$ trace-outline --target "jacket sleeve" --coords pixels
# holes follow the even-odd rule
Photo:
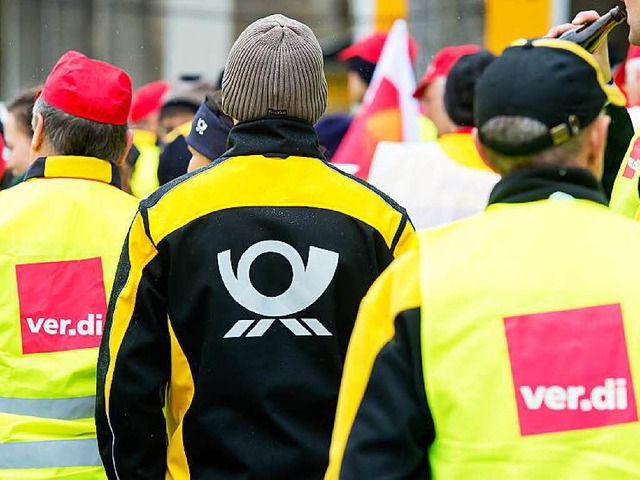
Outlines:
[[[156,247],[147,234],[146,213],[141,209],[134,220],[123,248],[110,301],[98,362],[96,422],[100,453],[109,479],[164,480],[166,472],[166,427],[162,409],[164,390],[170,374],[170,347],[162,266]]]
[[[418,251],[413,251],[396,261],[374,284],[362,303],[349,347],[340,392],[330,452],[330,461],[325,480],[349,479],[392,478],[400,480],[429,478],[428,449],[434,438],[434,428],[427,403],[422,370],[420,342],[420,299],[418,281]]]

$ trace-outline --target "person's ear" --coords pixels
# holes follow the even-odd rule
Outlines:
[[[499,173],[493,165],[488,155],[484,146],[481,142],[479,138],[478,129],[474,128],[472,132],[472,136],[474,144],[479,155],[485,165],[491,170],[496,173]]]
[[[133,143],[133,132],[131,129],[127,129],[126,134],[126,147],[118,162],[116,166],[122,166],[125,161],[132,147]]]
[[[612,119],[607,115],[600,115],[594,122],[588,133],[588,137],[587,141],[588,145],[587,166],[599,179],[601,177],[603,169],[603,164],[609,127]]]
[[[33,154],[41,151],[44,143],[44,121],[43,117],[41,113],[37,113],[35,117],[35,126],[31,144],[31,150]]]

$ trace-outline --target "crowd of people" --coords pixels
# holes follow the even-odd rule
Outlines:
[[[195,76],[146,84],[133,92],[131,77],[121,68],[72,50],[62,55],[41,86],[25,90],[9,101],[1,138],[5,145],[0,217],[0,479],[429,479],[640,478],[640,402],[640,302],[630,273],[640,268],[633,246],[640,241],[640,134],[635,135],[633,100],[640,88],[636,46],[613,78],[605,41],[593,55],[558,35],[599,18],[595,12],[581,12],[572,23],[555,27],[543,38],[518,40],[497,56],[476,45],[450,46],[436,54],[413,94],[424,106],[421,140],[430,145],[421,168],[381,190],[330,163],[353,120],[352,114],[326,114],[328,90],[320,44],[308,25],[276,13],[249,24],[234,42],[217,83]],[[363,101],[387,35],[373,34],[343,51],[354,106]],[[428,189],[430,169],[448,162],[451,174],[451,193],[428,206],[397,203],[408,188]],[[640,44],[640,0],[626,0],[632,43]],[[412,61],[420,53],[408,42]]]

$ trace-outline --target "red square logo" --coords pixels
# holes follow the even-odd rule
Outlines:
[[[531,435],[591,428],[638,421],[638,417],[620,304],[509,317],[504,320],[520,425],[521,435]]]
[[[94,258],[83,260],[16,265],[16,271],[19,301],[22,343],[23,354],[29,354],[91,348],[99,346],[107,307],[101,259]]]

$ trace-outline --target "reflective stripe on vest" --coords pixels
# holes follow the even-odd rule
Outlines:
[[[102,466],[96,438],[90,439],[23,442],[0,443],[0,470],[22,469],[54,468],[92,466]]]
[[[640,131],[634,137],[621,165],[613,187],[610,204],[611,209],[630,218],[635,218],[636,213],[640,207],[640,200],[638,186],[640,175]]]
[[[73,398],[53,399],[13,398],[0,396],[0,413],[44,418],[62,420],[79,420],[93,417],[95,412],[95,396],[77,397]]]
[[[422,318],[421,332],[424,380],[429,408],[436,426],[436,438],[428,453],[433,478],[441,480],[537,480],[551,478],[624,480],[637,477],[640,470],[640,424],[638,420],[640,391],[640,299],[629,272],[640,272],[640,256],[635,254],[635,246],[640,244],[640,225],[591,202],[580,200],[549,200],[530,203],[490,206],[484,213],[458,223],[419,233]],[[626,245],[602,253],[602,245]]]

